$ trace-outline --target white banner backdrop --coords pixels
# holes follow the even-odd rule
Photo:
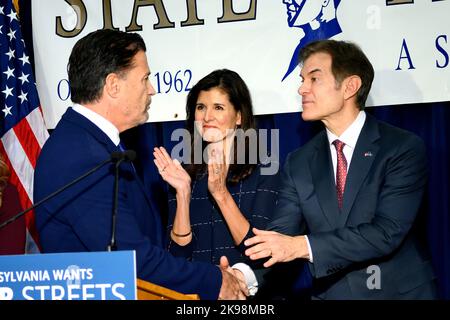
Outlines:
[[[185,101],[188,90],[202,77],[218,68],[227,68],[238,72],[251,89],[256,114],[268,114],[301,111],[301,100],[297,92],[300,81],[299,70],[295,65],[296,50],[308,41],[320,38],[343,39],[353,41],[360,45],[374,65],[376,75],[368,101],[369,106],[445,101],[450,100],[450,68],[449,64],[450,38],[450,0],[357,0],[135,0],[32,0],[34,46],[37,84],[47,125],[53,129],[67,107],[71,105],[66,68],[71,49],[78,39],[94,30],[106,27],[141,33],[146,42],[152,82],[158,93],[154,98],[150,110],[150,122],[185,119]]]

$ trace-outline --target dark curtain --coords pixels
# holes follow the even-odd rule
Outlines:
[[[366,108],[367,112],[386,122],[413,132],[420,136],[425,142],[428,150],[429,166],[429,181],[428,192],[425,198],[424,209],[427,215],[422,223],[426,223],[428,241],[437,277],[440,294],[443,299],[450,299],[450,202],[449,198],[450,190],[450,156],[448,146],[450,142],[450,127],[446,125],[450,120],[450,102],[442,102],[426,104],[415,104]],[[170,151],[178,141],[171,141],[171,135],[174,129],[185,127],[182,121],[159,123],[149,123],[124,133],[123,137],[129,147],[137,150],[139,160],[137,167],[155,203],[161,209],[162,217],[166,219],[166,201],[167,187],[161,180],[153,162],[152,149],[156,146],[164,146]],[[280,159],[282,165],[288,153],[301,146],[317,133],[322,127],[321,122],[303,122],[300,113],[288,113],[286,114],[257,116],[257,122],[260,128],[271,129],[279,129]]]

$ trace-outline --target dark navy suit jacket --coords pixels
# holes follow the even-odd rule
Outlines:
[[[198,293],[202,299],[216,299],[219,293],[222,279],[220,269],[212,264],[188,262],[182,258],[175,258],[165,250],[163,230],[159,214],[152,205],[130,163],[122,163],[120,167],[119,190],[116,241],[119,250],[136,250],[137,277],[185,293]],[[108,164],[75,185],[36,209],[36,221],[43,252],[60,252],[105,251],[111,239],[111,218],[113,202],[114,165]],[[69,108],[45,144],[39,157],[35,171],[34,184],[34,202],[38,201],[110,157],[111,152],[118,151],[118,147],[96,126],[86,118]]]
[[[356,145],[349,168],[344,192],[343,209],[338,208],[334,177],[329,144],[325,129],[305,145],[288,156],[282,175],[282,182],[277,209],[268,229],[291,235],[308,234],[313,256],[313,263],[309,265],[313,280],[313,296],[322,299],[397,299],[434,298],[436,294],[433,273],[426,246],[418,231],[417,216],[426,185],[427,173],[425,146],[419,138],[411,133],[378,121],[368,114]]]

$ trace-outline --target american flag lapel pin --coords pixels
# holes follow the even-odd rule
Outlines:
[[[364,157],[372,157],[373,155],[371,151],[367,151],[364,153]]]

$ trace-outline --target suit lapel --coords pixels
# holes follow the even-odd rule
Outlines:
[[[379,137],[379,132],[376,120],[366,113],[366,120],[359,137],[352,157],[346,181],[344,192],[343,208],[339,218],[339,226],[344,226],[347,220],[353,204],[362,184],[368,173],[379,150],[379,146],[376,142]]]
[[[312,178],[318,200],[323,212],[327,219],[330,226],[334,227],[338,221],[339,215],[339,211],[336,192],[336,189],[334,181],[334,175],[328,141],[325,131],[324,130],[317,144],[317,149],[315,154],[312,158],[310,164]]]

